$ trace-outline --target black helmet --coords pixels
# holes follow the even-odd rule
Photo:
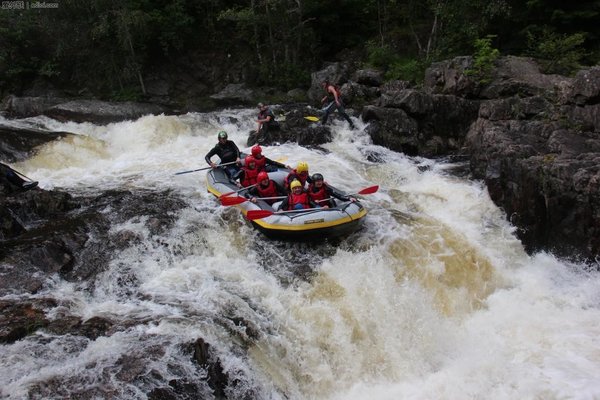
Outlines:
[[[227,133],[224,131],[220,131],[218,134],[218,138],[221,139],[227,139],[228,137]]]
[[[319,173],[316,173],[312,175],[311,179],[314,181],[322,181],[324,180],[323,175]]]

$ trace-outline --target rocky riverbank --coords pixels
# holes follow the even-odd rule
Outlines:
[[[368,123],[367,130],[374,143],[414,156],[433,157],[459,155],[469,158],[473,178],[484,180],[494,201],[505,210],[507,217],[519,228],[518,235],[529,251],[550,250],[561,256],[593,260],[600,252],[600,67],[582,70],[574,78],[542,74],[534,60],[515,57],[504,57],[499,60],[488,83],[483,84],[467,71],[473,66],[471,57],[462,57],[432,65],[427,71],[423,87],[415,88],[405,81],[384,82],[381,72],[374,70],[356,70],[345,64],[335,63],[313,74],[311,87],[305,94],[306,102],[279,105],[276,113],[281,120],[280,129],[260,138],[261,143],[295,141],[302,145],[317,146],[331,140],[331,133],[328,128],[304,119],[319,112],[307,103],[317,104],[321,94],[320,82],[325,78],[339,83],[349,111]],[[100,124],[136,118],[142,115],[180,112],[159,105],[41,98],[5,98],[5,113],[13,118],[41,114],[61,120],[87,121]],[[40,133],[13,133],[0,143],[4,160],[11,161],[18,152],[22,156],[40,140]],[[259,93],[239,85],[214,95],[223,105],[244,106],[260,100]],[[247,145],[255,143],[259,140],[251,132]],[[15,151],[16,137],[22,142]]]
[[[321,94],[320,82],[325,78],[339,83],[350,113],[361,116],[374,143],[414,156],[435,157],[457,154],[470,158],[472,177],[484,180],[494,201],[505,210],[507,217],[519,228],[518,235],[529,250],[550,250],[562,256],[593,260],[600,252],[600,66],[580,71],[574,78],[542,74],[534,60],[506,56],[499,60],[488,84],[483,84],[467,71],[473,66],[471,57],[462,57],[432,65],[427,71],[423,87],[415,88],[402,81],[384,82],[382,74],[375,70],[356,70],[345,64],[335,63],[313,74],[311,87],[305,94],[306,102],[281,105],[276,113],[285,116],[281,128],[261,138],[262,143],[294,141],[302,145],[316,146],[331,140],[329,128],[308,121],[302,117],[314,116],[317,110],[308,106],[308,101],[317,104]],[[182,112],[158,105],[137,103],[119,103],[51,98],[18,98],[13,96],[3,101],[7,116],[20,117],[41,114],[61,120],[87,121],[100,124],[136,118],[142,115]],[[21,133],[6,135],[0,146],[5,160],[10,161],[19,150],[22,156],[41,139],[37,135]],[[246,106],[260,99],[259,93],[239,85],[213,95],[223,105]],[[15,152],[15,137],[30,137],[22,140]],[[247,145],[257,142],[255,135],[251,133]]]

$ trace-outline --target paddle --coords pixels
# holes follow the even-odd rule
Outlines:
[[[212,166],[208,166],[210,167],[206,167],[192,170],[178,172],[173,175],[178,175],[190,173],[199,171],[206,170],[213,168]],[[234,161],[233,162],[223,163],[218,165],[218,166],[222,166],[234,164],[238,161]]]
[[[251,220],[260,219],[268,217],[272,215],[277,215],[291,213],[295,213],[311,211],[319,210],[322,211],[327,211],[327,209],[319,208],[306,208],[308,209],[292,210],[273,212],[266,210],[252,210],[248,211],[246,215],[247,219]]]
[[[252,210],[248,211],[246,215],[247,219],[252,220],[265,218],[275,214],[275,215],[280,214],[301,212],[319,210],[327,210],[322,208],[306,208],[308,209],[293,210],[273,212],[266,210]],[[365,188],[356,193],[362,195],[371,194],[377,192],[379,188],[379,185],[373,185]],[[352,196],[353,194],[348,195]]]
[[[238,196],[236,197],[224,197],[218,199],[221,201],[222,206],[231,206],[240,204],[250,200],[243,197]],[[278,196],[276,197],[257,197],[256,200],[266,200],[283,199],[287,197],[285,196]]]
[[[310,121],[315,122],[319,121],[319,117],[313,116],[305,116],[304,118]]]
[[[258,184],[254,184],[240,189],[239,190],[226,193],[220,195],[219,198],[220,200],[224,198],[233,194],[236,194],[243,191],[255,186]]]

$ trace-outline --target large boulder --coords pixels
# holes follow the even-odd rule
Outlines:
[[[600,136],[596,133],[563,128],[560,122],[529,119],[514,119],[515,114],[484,111],[480,119],[472,125],[467,140],[474,177],[486,181],[491,198],[506,211],[508,218],[519,228],[518,235],[530,251],[548,249],[560,255],[570,257],[574,256],[592,260],[600,254]],[[494,119],[485,119],[486,115],[494,115]],[[507,119],[500,119],[503,114]]]
[[[128,120],[137,119],[145,115],[150,115],[167,114],[172,112],[167,108],[156,104],[129,102],[108,102],[96,100],[75,100],[56,105],[44,111],[45,116],[61,121],[89,122],[100,125]]]
[[[331,141],[332,139],[332,134],[329,128],[320,124],[318,113],[315,109],[304,106],[298,106],[287,111],[282,118],[278,118],[279,126],[277,129],[273,129],[266,133],[257,134],[256,131],[252,131],[249,136],[247,142],[247,146],[251,146],[258,143],[259,144],[269,145],[288,142],[295,142],[303,146],[315,147]]]
[[[11,162],[21,161],[32,156],[35,152],[35,148],[39,146],[72,134],[68,132],[52,132],[39,129],[29,128],[19,128],[10,126],[0,126],[0,161]]]
[[[414,89],[404,89],[394,90],[388,87],[382,94],[379,100],[379,107],[374,106],[364,107],[362,116],[364,121],[368,122],[374,120],[381,121],[376,124],[372,124],[366,129],[375,143],[382,144],[391,139],[388,147],[411,155],[436,156],[459,152],[463,145],[466,133],[470,125],[477,117],[479,105],[478,101],[447,95],[434,95]],[[404,112],[390,111],[393,109],[398,109]]]
[[[209,97],[218,103],[217,104],[224,106],[249,105],[254,103],[255,95],[253,91],[245,86],[246,85],[241,83],[239,84],[229,84],[219,92]]]
[[[584,69],[578,72],[572,82],[571,88],[568,94],[568,101],[578,105],[591,104],[597,104],[600,100],[600,67],[596,66],[588,69]]]
[[[43,97],[19,97],[12,95],[5,97],[2,107],[6,113],[7,117],[12,118],[23,118],[35,116],[43,114],[48,109],[59,104],[67,102],[68,100],[63,98]]]
[[[341,86],[349,80],[351,75],[351,67],[346,63],[336,63],[338,62],[327,65],[324,69],[311,74],[311,85],[308,94],[309,100],[320,105],[320,101],[325,94],[322,86],[321,85],[323,81],[327,80],[336,85]]]

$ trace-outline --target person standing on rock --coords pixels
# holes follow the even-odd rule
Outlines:
[[[321,84],[327,94],[322,98],[321,103],[325,104],[323,108],[324,114],[322,118],[322,123],[324,126],[327,122],[330,113],[334,112],[337,108],[339,114],[350,124],[350,128],[354,129],[355,127],[352,121],[348,115],[345,111],[340,92],[338,88],[327,80],[325,80]]]
[[[239,166],[241,162],[240,155],[240,150],[234,142],[228,139],[228,134],[224,131],[220,131],[218,134],[218,142],[213,149],[208,152],[205,157],[205,161],[214,169],[220,166],[211,160],[212,156],[217,155],[220,159],[220,164],[230,179],[235,179],[240,170]]]

